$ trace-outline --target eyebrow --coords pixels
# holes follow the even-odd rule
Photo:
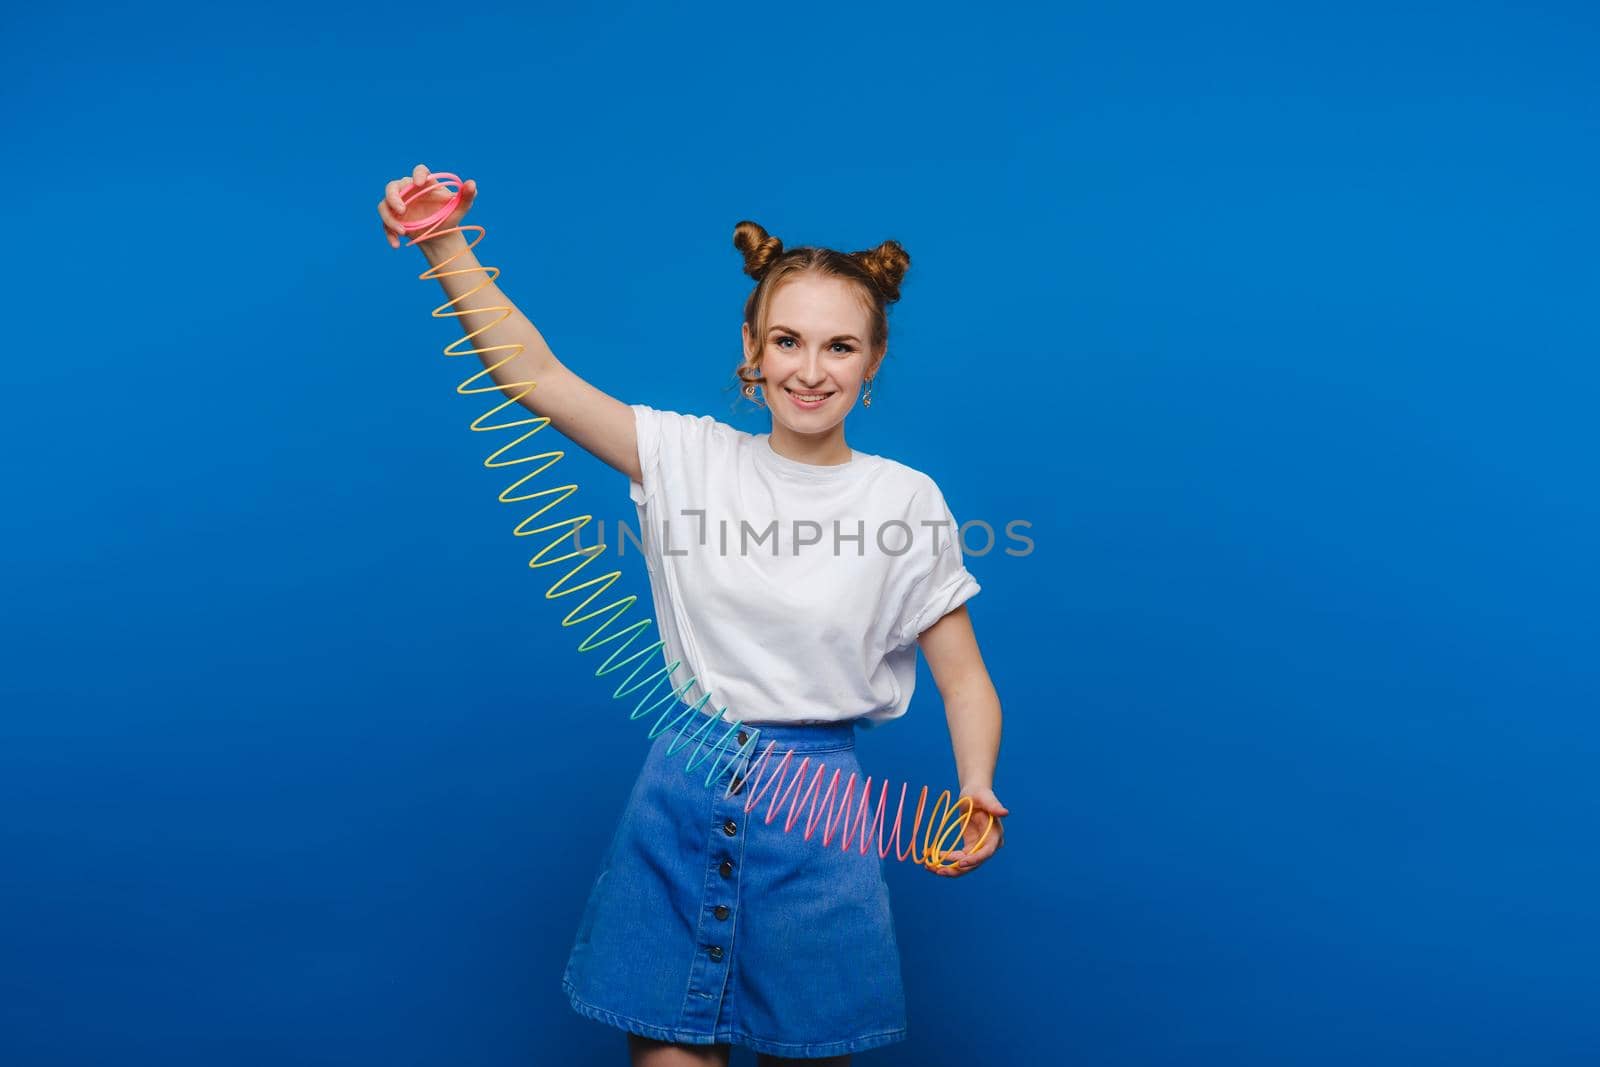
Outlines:
[[[800,331],[785,326],[775,325],[769,328],[769,333],[774,332],[782,332],[792,334],[796,336],[804,336]],[[849,340],[861,343],[858,337],[852,334],[841,334],[835,336],[829,340],[829,343],[840,340]]]

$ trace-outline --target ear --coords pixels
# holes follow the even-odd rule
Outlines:
[[[752,362],[751,339],[751,334],[748,322],[743,322],[741,326],[742,343],[744,352],[744,357],[746,362]]]

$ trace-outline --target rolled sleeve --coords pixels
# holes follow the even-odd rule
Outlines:
[[[982,587],[965,566],[959,539],[959,526],[936,484],[929,478],[913,505],[913,512],[923,533],[917,540],[909,591],[903,598],[893,639],[897,647],[914,643],[919,635],[979,592]]]
[[[931,572],[918,584],[909,597],[899,638],[900,644],[909,644],[945,615],[959,607],[980,591],[981,586],[963,564],[959,548],[952,548],[940,554]]]

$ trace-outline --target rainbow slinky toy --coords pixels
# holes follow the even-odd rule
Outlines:
[[[889,784],[883,780],[876,806],[871,805],[872,778],[868,775],[857,800],[855,771],[840,789],[837,767],[823,790],[826,765],[819,761],[808,785],[802,785],[812,758],[804,756],[792,767],[793,748],[773,760],[774,741],[751,763],[760,728],[701,712],[711,693],[690,706],[679,699],[694,681],[693,676],[674,689],[670,677],[682,664],[661,665],[662,639],[625,657],[623,653],[655,621],[650,617],[615,627],[639,598],[633,595],[587,610],[622,575],[618,570],[574,581],[607,546],[600,544],[549,557],[594,518],[584,514],[528,526],[579,489],[574,483],[513,495],[525,483],[544,473],[565,455],[560,449],[511,459],[505,457],[514,448],[550,424],[545,415],[492,424],[485,422],[536,389],[536,381],[495,384],[491,373],[523,351],[522,344],[456,350],[458,345],[472,341],[487,325],[444,347],[446,356],[479,355],[505,347],[514,351],[457,385],[457,394],[498,393],[514,387],[526,387],[471,422],[471,430],[483,432],[533,427],[492,453],[484,464],[491,468],[529,463],[539,464],[500,493],[504,504],[549,497],[514,529],[515,536],[553,535],[528,564],[536,569],[578,560],[545,593],[547,600],[592,590],[562,621],[563,628],[598,619],[594,631],[578,646],[580,653],[619,642],[596,671],[597,678],[632,665],[632,670],[611,696],[614,700],[649,686],[629,716],[631,722],[666,704],[647,734],[652,740],[668,727],[678,729],[680,737],[669,744],[669,755],[692,740],[696,743],[685,768],[690,771],[706,758],[706,739],[720,722],[728,729],[709,749],[718,754],[705,779],[708,787],[729,771],[728,796],[749,787],[746,814],[769,788],[773,795],[764,823],[771,824],[785,799],[790,812],[782,827],[788,833],[798,824],[803,804],[810,803],[803,836],[808,841],[820,824],[824,848],[839,831],[839,850],[848,852],[854,838],[860,855],[866,855],[874,832],[879,857],[912,858],[932,870],[946,865],[951,837],[960,843],[972,814],[972,800],[963,796],[952,805],[948,789],[942,792],[929,815],[920,848],[915,840],[926,806],[928,787],[920,789],[908,847],[900,846],[907,787],[903,782],[892,828],[884,830]],[[417,223],[397,222],[415,244],[449,233],[474,230],[478,235],[463,251],[470,251],[487,232],[480,225],[435,229],[459,204],[462,182],[454,173],[438,172],[402,191],[404,203],[436,186],[454,189],[435,214]],[[502,311],[508,316],[515,310],[506,304],[449,311],[476,288],[432,310],[433,317],[461,317],[468,313]],[[445,272],[451,256],[418,276],[422,281],[480,270],[488,283],[498,278],[499,268],[485,266]],[[996,823],[990,818],[974,849],[980,847]],[[650,695],[665,686],[666,692],[650,704]],[[729,736],[742,738],[730,751]],[[657,667],[640,677],[653,660]],[[472,385],[487,377],[490,385]]]

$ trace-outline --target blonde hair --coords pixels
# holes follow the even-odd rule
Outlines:
[[[742,359],[734,375],[741,385],[766,384],[760,366],[771,298],[785,280],[808,273],[824,277],[838,277],[852,284],[869,318],[868,364],[885,351],[888,339],[887,307],[899,300],[901,282],[910,264],[910,257],[897,241],[890,239],[871,249],[849,253],[808,245],[784,249],[782,241],[751,220],[737,222],[732,241],[744,257],[744,272],[758,281],[745,303],[744,318],[754,342],[754,360]]]

